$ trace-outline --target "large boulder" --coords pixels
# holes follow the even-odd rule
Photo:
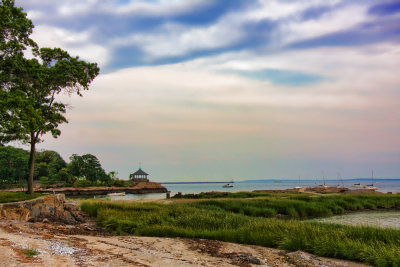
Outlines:
[[[68,224],[75,224],[83,221],[83,215],[72,205],[65,204],[65,194],[56,194],[37,198],[32,200],[10,203],[6,203],[0,204],[0,218],[4,219],[15,220],[31,221],[31,222],[47,220],[47,221],[60,222]]]

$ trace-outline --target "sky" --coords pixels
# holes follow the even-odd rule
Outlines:
[[[344,178],[370,177],[372,168],[376,177],[400,178],[400,1],[388,0],[219,0],[109,0],[16,0],[16,6],[22,6],[35,26],[32,38],[42,47],[59,47],[86,61],[97,62],[102,70],[83,97],[60,95],[61,100],[70,105],[66,115],[70,123],[61,126],[62,135],[55,140],[49,135],[37,148],[56,150],[67,160],[74,153],[81,155],[87,153],[96,155],[106,171],[117,171],[120,178],[125,179],[141,165],[152,181],[207,181],[261,179],[320,179],[323,171],[327,178],[336,178],[339,171]]]

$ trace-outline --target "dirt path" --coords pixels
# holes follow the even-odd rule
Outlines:
[[[172,238],[141,237],[125,236],[112,236],[98,228],[92,222],[76,226],[70,226],[48,223],[32,223],[12,221],[0,221],[0,266],[49,266],[53,267],[78,266],[158,266],[166,267],[175,266],[265,266],[366,266],[357,263],[321,258],[302,252],[295,252],[289,253],[285,251],[254,246],[244,245],[208,240]],[[39,255],[32,257],[27,257],[23,252],[24,248],[38,251]]]

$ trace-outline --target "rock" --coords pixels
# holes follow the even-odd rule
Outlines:
[[[40,213],[41,212],[39,207],[36,206],[36,207],[31,208],[30,216],[33,217],[38,217]]]
[[[68,224],[75,224],[79,221],[84,222],[83,216],[82,216],[73,205],[65,205],[65,195],[61,194],[53,195],[42,197],[36,199],[25,201],[10,203],[6,203],[0,204],[0,218],[12,220],[20,220],[32,222],[44,221],[45,220],[62,222]]]
[[[69,211],[63,210],[61,211],[60,209],[55,215],[53,219],[54,221],[61,222],[66,224],[70,224],[72,225],[77,224],[77,222],[74,217],[73,217]]]
[[[237,255],[237,256],[241,262],[253,264],[259,265],[263,265],[264,263],[257,258],[253,256],[250,254],[245,253],[241,253]]]
[[[301,251],[297,251],[295,252],[287,253],[288,258],[293,264],[297,266],[308,267],[314,267],[337,266],[327,262],[323,262],[321,259],[314,255]]]
[[[74,211],[76,212],[71,212],[71,215],[74,217],[77,222],[85,222],[84,216],[78,211]]]

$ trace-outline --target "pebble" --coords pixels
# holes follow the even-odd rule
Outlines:
[[[76,253],[86,253],[86,251],[82,249],[77,248],[69,247],[64,243],[63,242],[59,242],[51,241],[51,245],[45,248],[52,251],[52,255],[72,255]]]

